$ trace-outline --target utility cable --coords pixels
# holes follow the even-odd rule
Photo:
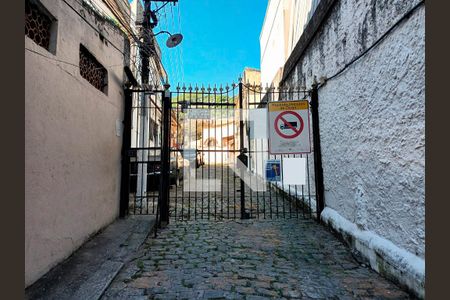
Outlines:
[[[136,35],[131,32],[130,36],[135,44],[141,49],[143,48],[143,50],[147,55],[156,57],[162,66],[162,61],[158,54],[150,49],[146,45],[142,45],[142,43]],[[71,5],[65,0],[62,0],[76,13],[91,27],[98,33],[101,34],[101,32],[93,25],[82,15]],[[89,4],[95,9],[102,12],[107,17],[109,13],[102,8],[98,7],[94,5],[90,2]],[[117,50],[126,58],[126,54],[121,50],[113,43],[105,37],[105,39]],[[139,68],[137,68],[137,63],[130,55],[130,59],[138,72],[142,77],[142,70]],[[154,35],[151,31],[142,28],[147,34]],[[83,5],[83,0],[74,0],[81,5]],[[109,7],[114,15],[119,19],[119,23],[121,18],[117,17],[110,7]],[[125,12],[124,14],[131,18],[131,15]],[[122,26],[127,27],[125,26],[121,23]]]
[[[184,70],[183,53],[183,46],[184,45],[180,44],[180,59],[181,63],[182,77],[182,82],[184,82]],[[183,32],[182,30],[181,13],[180,14],[181,5],[178,5],[177,9],[178,13],[178,20],[179,32]]]
[[[63,1],[73,10],[89,25],[98,33],[101,34],[101,32],[94,26],[83,16],[74,8],[68,3],[64,0]],[[106,17],[108,17],[108,13],[104,9],[94,5],[92,2],[86,4],[93,6],[92,7],[102,13]],[[139,73],[142,77],[142,71],[137,66],[136,60],[131,57],[131,54],[129,58],[133,64],[135,68]],[[127,55],[116,46],[110,40],[105,37],[105,39],[125,57]],[[133,34],[132,33],[130,37],[137,43],[140,43],[139,39]],[[82,0],[74,0],[83,7],[83,3],[84,4]],[[131,15],[125,14],[131,18]]]
[[[176,62],[176,66],[177,72],[176,70],[177,76],[177,81],[180,82],[181,68],[180,70],[181,65],[181,61],[179,51],[179,49],[175,49]],[[173,6],[170,7],[170,8],[172,23],[172,30],[176,29],[175,28],[175,17],[173,11]]]
[[[25,50],[36,54],[51,60],[62,63],[66,64],[79,68],[79,65],[74,63],[58,59],[50,57],[36,51],[29,48],[25,47]],[[111,69],[115,67],[123,66],[123,64],[118,64],[116,65],[112,65],[104,67],[102,68],[107,69]],[[103,69],[100,67],[98,68],[92,68],[95,69]]]
[[[68,6],[79,16],[93,29],[98,33],[101,34],[103,34],[93,25],[79,12],[70,4],[65,0],[61,0]],[[108,39],[105,36],[104,39],[108,41],[113,47],[123,55],[125,56],[125,53],[121,50],[113,43]]]
[[[319,85],[318,88],[320,88],[328,81],[333,79],[341,74],[346,70],[354,63],[360,59],[368,53],[375,47],[379,44],[397,27],[404,21],[410,17],[413,13],[413,12],[426,2],[423,0],[419,2],[390,27],[383,35],[374,42],[371,46],[347,63],[343,68],[333,75],[325,79],[325,82]]]

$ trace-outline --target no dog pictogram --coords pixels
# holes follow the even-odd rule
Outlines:
[[[299,114],[294,111],[285,111],[278,115],[275,120],[274,125],[275,130],[277,134],[284,138],[288,139],[292,139],[298,136],[302,133],[304,127],[304,123],[302,118]]]

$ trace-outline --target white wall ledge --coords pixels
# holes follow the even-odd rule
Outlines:
[[[358,251],[361,255],[368,263],[372,269],[384,276],[396,282],[407,289],[418,297],[424,299],[425,297],[425,260],[397,246],[390,241],[377,235],[371,231],[361,230],[353,223],[343,217],[336,211],[326,206],[321,215],[321,220],[339,234],[352,249]]]

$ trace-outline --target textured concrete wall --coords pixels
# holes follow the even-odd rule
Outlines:
[[[325,84],[319,91],[320,130],[322,147],[326,206],[330,207],[362,229],[372,231],[402,248],[423,258],[425,253],[425,188],[424,184],[425,130],[425,63],[424,59],[425,49],[425,9],[423,4],[395,29],[379,44],[345,71]],[[377,1],[338,0],[293,71],[287,78],[286,83],[311,85],[313,77],[331,77],[357,56],[369,47],[397,21],[419,2],[394,0]]]
[[[41,55],[25,50],[25,168],[25,200],[25,286],[30,285],[51,268],[67,257],[91,235],[114,220],[118,215],[119,205],[121,136],[116,136],[116,120],[123,120],[123,55],[109,43],[103,42],[95,31],[62,1],[47,0],[42,3],[58,21],[56,55],[49,53],[25,36],[25,47],[41,54]],[[98,90],[81,76],[78,67],[80,42],[88,49],[108,71],[108,88],[107,95]],[[103,28],[104,36],[121,49],[124,45],[124,39],[121,33],[106,24],[102,24],[86,11],[81,9],[75,1],[70,1],[91,23]]]

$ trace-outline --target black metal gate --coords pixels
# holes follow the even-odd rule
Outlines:
[[[237,219],[296,218],[300,216],[316,216],[322,209],[320,193],[321,188],[313,174],[320,173],[317,153],[282,155],[269,155],[267,137],[255,136],[255,123],[250,119],[264,110],[268,102],[307,99],[314,107],[315,90],[263,87],[253,84],[240,82],[225,86],[178,86],[171,92],[167,88],[148,91],[130,90],[126,93],[130,107],[126,109],[124,143],[121,214],[156,214],[162,222],[169,222],[169,217],[178,220],[214,219]],[[306,183],[302,185],[288,185],[281,182],[264,182],[265,163],[269,158],[282,160],[288,157],[304,157],[306,161]],[[319,190],[319,201],[316,201],[316,190]],[[316,129],[312,127],[313,137]]]

